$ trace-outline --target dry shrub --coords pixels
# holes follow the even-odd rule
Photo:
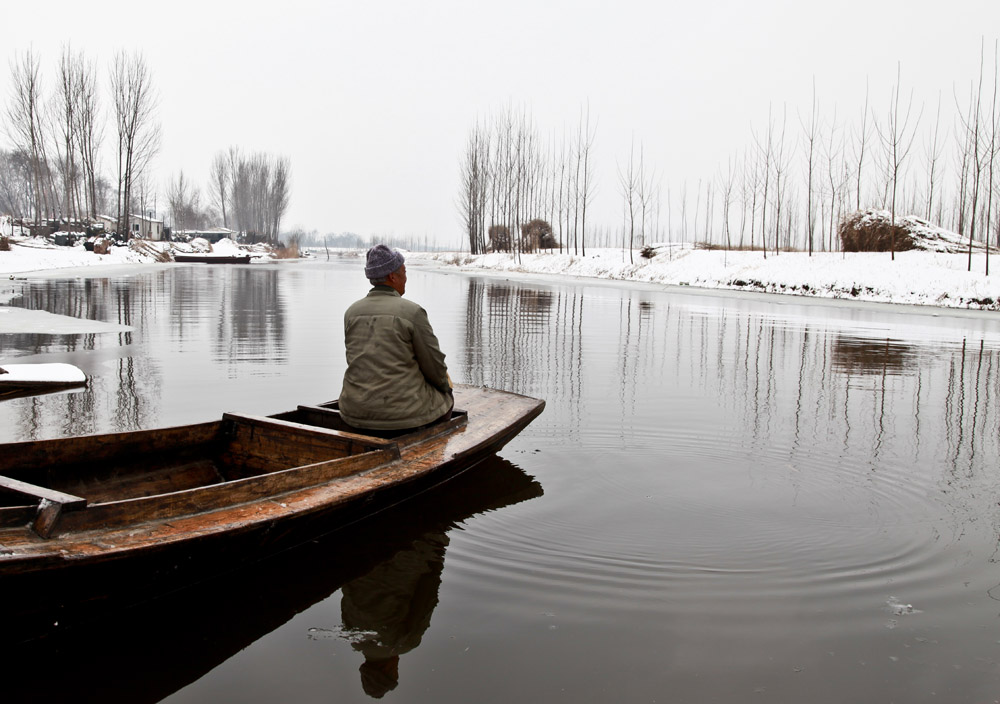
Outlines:
[[[521,225],[521,247],[522,251],[530,252],[542,249],[553,249],[559,246],[559,245],[553,234],[551,225],[546,221],[542,219],[536,218],[525,224]]]
[[[909,230],[906,222],[898,222],[894,227],[888,214],[869,210],[856,212],[844,219],[837,228],[843,252],[872,252],[905,251],[917,248],[916,241]]]
[[[297,243],[294,242],[288,246],[279,246],[274,249],[273,254],[276,259],[294,259],[299,258],[299,251]]]
[[[8,236],[0,236],[0,251],[10,251],[10,242]]]
[[[490,241],[490,249],[493,251],[510,251],[511,247],[511,239],[509,230],[507,226],[494,224],[490,226],[488,233]]]

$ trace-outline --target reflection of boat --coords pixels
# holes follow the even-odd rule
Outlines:
[[[117,567],[135,577],[135,563],[156,571],[175,571],[180,561],[196,570],[248,552],[254,555],[320,534],[412,495],[413,491],[446,479],[499,450],[543,411],[544,401],[495,390],[458,385],[455,395],[459,410],[450,421],[389,440],[345,431],[335,404],[308,407],[266,418],[227,414],[219,421],[165,429],[6,444],[0,451],[0,580],[18,578],[38,588],[69,584],[59,576],[66,572],[86,579],[73,582],[73,591],[94,579],[101,594],[101,575]]]
[[[11,701],[35,701],[41,694],[47,701],[82,700],[157,702],[194,681],[306,610],[351,584],[360,586],[386,564],[398,564],[415,545],[447,543],[447,531],[473,516],[541,496],[542,487],[518,467],[494,455],[431,492],[312,541],[241,568],[131,606],[94,608],[78,604],[54,610],[46,622],[45,637],[23,642],[9,626],[22,615],[10,612],[0,633],[0,648],[5,664],[4,695]],[[116,676],[107,677],[107,662],[116,663]],[[329,625],[320,615],[307,626]],[[144,592],[129,585],[132,597],[142,597]],[[61,673],[57,679],[46,676],[53,670]],[[437,601],[428,597],[423,605]]]
[[[0,399],[34,394],[86,385],[87,378],[84,372],[74,365],[63,363],[46,363],[42,364],[5,364],[0,367]]]
[[[248,264],[251,259],[251,255],[232,255],[212,254],[208,253],[204,254],[185,254],[175,253],[174,258],[175,262],[182,263],[202,263],[225,264]]]

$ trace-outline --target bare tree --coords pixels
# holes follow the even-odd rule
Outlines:
[[[231,177],[231,193],[232,214],[235,226],[250,242],[265,241],[273,243],[277,242],[281,220],[287,208],[290,191],[290,165],[286,157],[272,157],[264,153],[255,153],[244,157],[236,147],[230,149],[229,157],[237,162]]]
[[[978,85],[974,97],[970,101],[971,123],[965,125],[972,147],[971,167],[973,171],[972,176],[972,192],[968,255],[968,271],[971,271],[973,242],[975,235],[978,211],[978,203],[980,192],[980,181],[983,169],[983,164],[981,154],[981,133],[980,135],[983,74],[983,59],[984,47],[981,41],[981,53]]]
[[[290,162],[287,157],[275,157],[273,161],[272,175],[267,194],[268,223],[271,240],[276,242],[280,232],[281,222],[287,210],[290,197],[290,185],[291,173]]]
[[[640,211],[640,247],[648,245],[647,232],[647,226],[652,216],[655,195],[658,189],[656,183],[656,176],[653,169],[647,169],[644,157],[644,150],[640,144],[640,163],[638,177],[638,192]]]
[[[33,173],[30,156],[22,150],[4,151],[0,150],[0,212],[21,215],[29,213],[33,206]]]
[[[925,145],[925,149],[927,165],[927,195],[925,213],[925,219],[930,221],[932,216],[936,183],[938,175],[938,163],[941,157],[940,128],[941,98],[939,93],[934,129],[931,138]]]
[[[586,257],[586,215],[588,205],[592,199],[595,191],[595,183],[592,173],[590,160],[591,152],[596,134],[596,125],[592,132],[590,125],[590,112],[588,103],[585,114],[581,111],[577,142],[577,152],[582,163],[582,179],[579,190],[579,197],[581,213],[581,254]]]
[[[32,176],[32,202],[35,223],[39,222],[50,214],[47,195],[45,150],[39,61],[30,49],[17,60],[11,61],[11,78],[13,93],[7,108],[7,120],[8,136],[18,149],[29,157]]]
[[[761,239],[763,256],[766,260],[767,254],[766,229],[766,217],[773,147],[773,119],[771,109],[769,105],[767,136],[766,141],[762,144],[758,136],[754,135],[758,150],[762,156],[761,172],[763,176],[763,186],[761,212]]]
[[[920,119],[919,114],[911,126],[912,108],[912,91],[904,114],[900,115],[901,66],[897,63],[897,81],[891,93],[890,106],[887,114],[885,129],[881,129],[876,125],[883,146],[888,176],[891,181],[891,223],[893,234],[890,239],[891,259],[895,259],[895,225],[897,190],[901,168],[912,146]]]
[[[725,243],[725,249],[727,253],[731,246],[730,219],[730,210],[732,201],[734,185],[734,175],[733,160],[731,156],[727,162],[727,171],[719,176],[723,202],[722,208],[723,226],[723,236]],[[724,259],[724,266],[728,260]]]
[[[635,223],[639,210],[639,189],[640,177],[637,170],[634,157],[634,137],[633,139],[628,160],[624,170],[619,164],[618,173],[620,189],[623,199],[623,211],[624,223],[628,233],[628,246],[623,241],[623,249],[627,248],[629,252],[629,262],[634,264],[633,253],[635,233]]]
[[[814,76],[810,116],[808,124],[803,123],[800,115],[800,122],[802,126],[807,150],[807,228],[808,250],[809,257],[813,252],[813,241],[815,229],[815,219],[813,199],[816,144],[818,136],[818,121],[816,95],[815,80]]]
[[[856,210],[861,210],[862,204],[862,178],[866,149],[871,130],[868,120],[870,114],[869,105],[869,92],[868,83],[866,79],[866,89],[865,98],[860,127],[857,133],[857,141],[855,147],[855,153],[857,162],[856,175],[856,202],[855,206]]]
[[[232,178],[229,157],[225,151],[219,151],[214,157],[210,168],[209,187],[209,192],[212,203],[218,210],[222,218],[223,227],[229,229],[229,219],[228,206],[231,193],[231,182]]]
[[[783,200],[786,195],[787,179],[783,180],[788,162],[788,155],[786,151],[786,141],[785,137],[787,120],[787,111],[783,106],[783,116],[781,133],[778,141],[778,145],[774,154],[775,180],[775,254],[779,252],[779,238]]]
[[[167,191],[167,205],[171,214],[172,228],[179,231],[204,229],[205,224],[205,217],[201,210],[200,199],[200,193],[197,187],[192,186],[181,170],[175,178],[169,183]]]
[[[1000,40],[995,41],[994,60],[993,94],[992,93],[989,127],[989,138],[987,169],[988,173],[988,183],[986,213],[984,222],[986,233],[984,239],[986,243],[985,274],[989,276],[989,245],[990,235],[989,230],[993,209],[993,203],[996,195],[994,181],[996,160],[998,149],[998,119],[997,105],[998,93],[998,84],[1000,84]],[[997,229],[998,246],[1000,246],[1000,225]]]
[[[100,119],[100,110],[97,86],[97,72],[93,63],[85,61],[81,54],[74,59],[73,67],[76,74],[75,87],[77,91],[76,98],[76,107],[74,111],[76,144],[82,169],[85,208],[88,219],[96,219],[100,203],[98,195],[99,169],[98,156],[103,138],[103,123]]]
[[[127,55],[121,51],[114,56],[111,72],[111,84],[117,133],[117,166],[118,186],[117,211],[118,233],[130,234],[130,216],[132,205],[133,187],[159,149],[160,135],[159,125],[155,120],[156,99],[153,91],[151,74],[144,58],[138,53]]]
[[[54,126],[56,151],[58,155],[62,182],[63,214],[67,222],[67,228],[72,231],[82,209],[79,205],[78,174],[76,162],[78,138],[76,132],[78,121],[76,114],[78,107],[80,88],[79,84],[81,56],[74,56],[68,46],[64,46],[59,65],[59,82],[56,97],[56,111],[60,120]]]
[[[746,185],[744,192],[744,204],[749,196],[750,206],[749,214],[750,226],[750,250],[753,250],[755,238],[756,217],[758,197],[760,192],[761,162],[759,158],[759,149],[755,149],[744,156],[744,181]]]
[[[838,196],[841,196],[841,188],[846,192],[849,188],[849,180],[847,160],[843,158],[844,144],[843,134],[838,141],[838,131],[837,112],[835,108],[830,124],[829,139],[824,145],[827,164],[827,183],[830,196],[829,219],[827,231],[830,241],[826,248],[832,251],[835,228],[835,224],[838,212]],[[840,159],[844,162],[842,171],[839,164]],[[843,195],[842,199],[846,201],[847,195]]]

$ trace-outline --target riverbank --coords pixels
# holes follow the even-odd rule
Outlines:
[[[553,252],[522,254],[493,253],[474,256],[462,253],[408,252],[409,258],[467,270],[487,270],[549,275],[565,275],[675,286],[748,291],[874,302],[919,305],[978,310],[1000,310],[1000,259],[995,252],[990,257],[991,276],[985,275],[986,253],[974,253],[970,272],[968,255],[921,251],[899,252],[893,260],[888,253],[817,253],[787,252],[765,257],[762,252],[710,250],[662,244],[651,259],[619,249],[587,249],[587,256]]]
[[[87,250],[81,241],[73,246],[59,246],[44,237],[10,239],[9,250],[0,251],[0,275],[12,277],[26,273],[85,267],[163,263],[172,261],[174,253],[197,254],[210,252],[222,255],[248,254],[257,259],[270,259],[271,250],[263,245],[239,245],[228,239],[224,239],[212,244],[203,239],[196,239],[186,243],[167,242],[136,239],[130,240],[127,244],[110,246],[105,254]]]
[[[893,260],[888,253],[817,253],[787,252],[765,257],[762,252],[709,250],[677,245],[658,245],[652,258],[619,249],[588,249],[586,255],[552,252],[525,254],[493,253],[475,256],[459,252],[407,252],[408,259],[470,271],[516,272],[531,275],[560,275],[673,286],[724,289],[873,302],[932,306],[953,309],[1000,310],[1000,258],[993,252],[989,262],[993,275],[986,276],[987,254],[974,252],[970,272],[968,255],[923,251],[898,252]],[[16,277],[35,272],[103,265],[138,265],[165,261],[164,252],[170,249],[195,249],[188,245],[133,240],[128,246],[113,246],[107,254],[96,254],[81,247],[59,247],[40,238],[13,242],[9,251],[0,251],[0,275]],[[216,250],[238,246],[225,240],[213,246]],[[266,253],[259,252],[260,259],[270,259]],[[363,250],[352,254],[363,257]]]

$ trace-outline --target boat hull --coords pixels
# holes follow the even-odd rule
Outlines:
[[[254,559],[336,529],[415,496],[497,452],[544,410],[543,401],[503,392],[462,386],[456,388],[456,404],[464,410],[447,424],[388,441],[321,426],[341,423],[330,408],[309,407],[265,419],[227,415],[230,435],[244,433],[247,442],[234,451],[232,443],[215,452],[229,463],[216,462],[210,470],[201,466],[197,457],[181,454],[186,473],[227,472],[250,466],[250,476],[191,487],[166,486],[173,490],[157,494],[166,478],[176,482],[183,472],[167,467],[160,477],[154,462],[142,466],[144,484],[132,491],[144,495],[122,500],[99,500],[73,507],[67,499],[100,496],[100,492],[65,480],[60,485],[50,480],[38,493],[53,491],[55,496],[42,495],[35,504],[0,507],[0,591],[16,577],[36,585],[58,572],[73,570],[82,580],[74,579],[74,592],[108,565],[124,566],[132,584],[143,584],[169,574]],[[5,457],[34,455],[40,468],[81,451],[95,463],[109,462],[127,446],[153,443],[153,453],[168,454],[164,448],[180,445],[206,446],[219,442],[220,422],[164,430],[14,444],[6,447]],[[286,452],[295,463],[305,457],[309,462],[282,469],[254,466],[265,461],[252,452]],[[325,461],[321,457],[338,443],[348,443],[347,455]],[[62,510],[54,518],[43,513],[61,501]],[[36,475],[23,469],[17,481]],[[102,470],[101,477],[114,474],[114,467]]]
[[[249,264],[251,260],[251,255],[206,255],[184,254],[174,254],[174,260],[178,263],[198,263],[221,264]]]

